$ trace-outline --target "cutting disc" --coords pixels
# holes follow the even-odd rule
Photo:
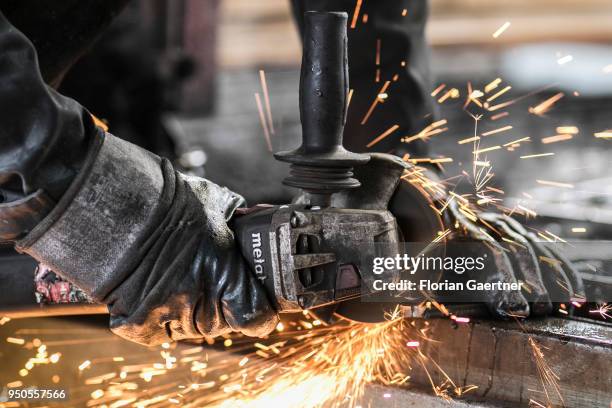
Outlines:
[[[389,209],[396,219],[402,233],[404,242],[429,243],[438,236],[438,232],[444,230],[444,224],[441,216],[432,209],[436,198],[418,184],[402,180],[389,205]],[[333,313],[338,317],[353,321],[371,323],[384,321],[386,313],[393,310],[396,305],[389,303],[383,303],[369,302],[362,298],[358,298],[340,303],[334,307]],[[330,314],[329,308],[325,312],[321,310],[321,315]],[[428,173],[428,177],[436,179],[436,175]]]

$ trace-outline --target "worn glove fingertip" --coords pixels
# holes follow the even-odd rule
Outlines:
[[[247,336],[252,337],[263,337],[271,333],[276,327],[279,321],[278,315],[274,312],[269,313],[265,314],[259,313],[261,315],[250,318],[247,323],[240,328],[240,332]]]

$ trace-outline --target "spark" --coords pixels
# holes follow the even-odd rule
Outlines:
[[[510,22],[506,21],[503,25],[498,28],[492,35],[493,38],[497,38],[509,28],[511,24]]]
[[[542,157],[552,156],[556,153],[551,152],[550,153],[546,153],[529,155],[520,156],[521,159],[526,159]]]
[[[25,340],[21,338],[9,337],[7,337],[6,341],[9,343],[20,345],[21,345],[25,344]]]
[[[566,183],[555,182],[553,181],[541,180],[537,179],[536,182],[540,184],[550,186],[562,188],[566,188],[570,189],[574,188],[574,185]]]
[[[612,320],[612,314],[610,314],[612,310],[612,305],[606,304],[602,304],[596,309],[590,310],[589,313],[594,314],[598,314],[604,319],[611,318]]]
[[[514,128],[510,125],[509,125],[493,130],[483,133],[482,134],[483,138],[484,137],[507,131],[512,129]]]
[[[537,213],[536,212],[521,205],[516,206],[523,211],[528,216],[536,217],[537,215]]]
[[[402,138],[401,141],[405,143],[410,143],[414,141],[419,139],[426,140],[430,137],[448,130],[448,128],[442,128],[440,127],[448,123],[446,119],[443,119],[438,121],[434,122],[427,126],[417,134],[413,136]]]
[[[522,142],[525,142],[530,141],[530,137],[524,137],[507,143],[502,146],[505,147],[506,147],[514,145],[519,144]]]
[[[550,367],[546,361],[543,353],[538,343],[530,335],[528,341],[535,359],[535,363],[547,400],[550,402],[549,388],[551,388],[558,397],[564,407],[564,402],[558,382],[559,378]]]
[[[351,29],[355,29],[362,4],[362,0],[357,0],[352,19],[350,27]]]
[[[491,116],[491,120],[494,121],[495,121],[501,118],[505,117],[509,115],[509,112],[505,111]]]
[[[574,233],[586,233],[587,231],[587,229],[583,227],[572,227],[571,231]]]
[[[479,98],[485,95],[483,93],[479,90],[473,90],[469,95],[470,98],[475,99]]]
[[[402,12],[402,14],[400,14],[404,17],[407,16],[408,12],[408,11],[407,9],[403,9]]]
[[[419,350],[420,342],[408,336],[415,335],[415,330],[405,322],[397,309],[389,314],[387,321],[376,325],[350,323],[323,333],[311,332],[304,335],[305,343],[295,346],[278,356],[278,364],[269,359],[261,359],[256,369],[266,380],[262,383],[244,383],[239,373],[231,374],[224,389],[232,392],[217,396],[209,394],[200,403],[208,402],[212,406],[223,407],[267,407],[279,405],[297,407],[311,407],[325,405],[355,407],[364,392],[365,384],[375,381],[384,385],[401,384],[410,378],[401,369],[413,361],[439,368],[427,356],[427,362]],[[445,385],[436,385],[440,394],[444,394],[449,386],[458,396],[468,388],[457,387],[446,375]],[[236,384],[242,385],[239,389]]]
[[[480,137],[478,136],[474,136],[469,138],[463,139],[458,141],[458,145],[459,143],[460,145],[468,143],[473,142],[480,140]]]
[[[487,189],[502,195],[506,193],[502,190],[489,186],[487,186]]]
[[[348,111],[354,93],[354,89],[350,89],[347,96],[346,110]]]
[[[533,114],[540,116],[544,114],[550,110],[554,104],[564,97],[564,93],[559,92],[534,107],[530,107],[528,111]]]
[[[573,56],[571,55],[567,55],[558,59],[557,62],[559,65],[563,65],[572,61],[573,60]]]
[[[53,354],[49,357],[49,361],[54,364],[58,362],[61,357],[61,353],[58,352]]]
[[[94,115],[90,113],[90,117],[93,119],[94,123],[94,125],[102,129],[103,131],[108,132],[109,128],[108,124],[104,121],[100,119]]]
[[[496,99],[501,96],[513,88],[511,86],[507,86],[501,90],[493,95],[487,98],[487,102],[490,102]]]
[[[90,360],[86,360],[78,366],[78,369],[81,371],[85,370],[86,368],[90,367],[91,363],[91,361]]]
[[[456,88],[452,88],[449,90],[443,95],[438,99],[438,103],[442,103],[446,101],[446,100],[450,98],[455,99],[459,98],[460,94],[459,90]]]
[[[86,380],[85,379],[85,384],[89,385],[96,384],[101,384],[106,381],[112,379],[116,377],[116,373],[114,372],[110,372],[112,373],[109,373],[90,378]]]
[[[498,145],[495,146],[489,147],[488,148],[478,149],[473,151],[473,154],[478,155],[485,152],[494,151],[502,148]]]
[[[548,408],[548,407],[542,404],[535,400],[531,399],[529,401],[530,406],[532,405],[537,407],[544,408]]]
[[[453,159],[449,157],[441,157],[443,158],[433,159],[430,162],[434,164],[439,163],[444,163],[453,162]]]
[[[471,82],[468,81],[467,86],[467,98],[463,106],[464,111],[467,107],[468,107],[470,103],[474,103],[481,108],[483,107],[483,106],[479,99],[477,99],[485,95],[479,90],[474,90],[473,91]]]
[[[545,230],[546,233],[551,236],[557,241],[566,243],[568,241],[566,241],[560,237],[547,230]]]
[[[607,139],[612,138],[612,130],[606,130],[604,131],[595,133],[594,136],[597,138]]]
[[[377,105],[381,102],[379,95],[382,94],[386,93],[387,89],[392,81],[386,81],[382,87],[377,94],[377,95],[361,122],[361,125],[365,125],[372,114]]]
[[[431,92],[431,96],[434,97],[438,95],[446,86],[446,84],[440,84],[435,90]]]
[[[370,148],[384,139],[388,136],[393,133],[398,129],[399,129],[399,125],[393,125],[388,129],[365,146],[368,148]]]
[[[517,101],[521,99],[519,98],[508,101],[498,104],[499,105],[489,106],[487,109],[488,111],[493,112],[511,105],[517,102]]]
[[[23,382],[18,380],[18,381],[11,382],[6,384],[7,388],[16,388],[23,387]]]
[[[105,393],[104,392],[104,391],[100,389],[96,389],[98,390],[93,391],[90,395],[93,400],[99,399],[103,397]]]
[[[260,95],[259,93],[255,93],[255,97],[258,110],[259,114],[260,120],[261,125],[264,131],[264,134],[267,146],[269,151],[272,152],[272,146],[270,136],[270,134],[262,105]]]
[[[543,144],[547,144],[570,140],[574,137],[570,134],[559,134],[561,135],[556,135],[548,137],[542,138],[541,141]]]
[[[485,93],[489,93],[493,90],[498,87],[498,85],[502,82],[501,78],[497,78],[488,84],[484,87]]]
[[[556,128],[556,132],[559,134],[570,134],[574,135],[579,133],[579,131],[578,127],[574,126],[560,126]]]
[[[489,167],[491,166],[490,161],[480,161],[476,160],[474,161],[473,162],[474,166]]]
[[[264,70],[259,70],[260,81],[263,92],[266,111],[266,116],[268,123],[271,136],[275,134],[270,103],[269,93],[265,74]]]

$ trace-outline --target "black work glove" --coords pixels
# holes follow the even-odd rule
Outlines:
[[[82,289],[96,301],[108,304],[111,315],[111,329],[122,337],[144,344],[156,344],[167,341],[220,335],[232,331],[239,331],[250,336],[264,336],[276,326],[276,314],[263,290],[239,252],[227,223],[244,199],[230,191],[204,179],[186,176],[175,171],[169,162],[107,133],[86,161],[81,172],[68,191],[51,212],[31,233],[17,243],[17,249],[30,255]]]
[[[4,198],[0,205],[0,240],[13,241],[18,250],[28,254],[66,279],[76,284],[96,301],[107,304],[111,314],[111,329],[121,336],[143,344],[156,344],[166,341],[219,335],[234,330],[253,336],[266,334],[276,326],[276,313],[236,247],[233,234],[227,224],[235,209],[244,202],[241,197],[204,179],[187,177],[175,171],[169,162],[96,128],[89,113],[76,102],[59,94],[45,84],[40,75],[34,48],[28,39],[11,25],[0,12],[0,102],[0,191]]]
[[[517,220],[502,214],[482,211],[458,198],[452,198],[435,173],[425,168],[411,165],[394,156],[382,154],[372,154],[372,158],[366,165],[355,168],[355,175],[363,184],[359,189],[340,193],[335,196],[332,204],[339,207],[352,208],[387,208],[396,218],[406,242],[428,243],[434,241],[447,242],[447,256],[486,256],[485,276],[478,276],[479,281],[524,282],[527,290],[522,293],[517,291],[490,291],[484,293],[483,300],[491,313],[497,317],[546,315],[552,311],[552,304],[563,298],[566,302],[584,297],[584,287],[580,275],[572,265],[554,245],[538,241],[534,233],[527,231]],[[440,278],[468,279],[453,273],[454,277],[444,276]],[[474,254],[461,252],[465,250],[476,251]]]

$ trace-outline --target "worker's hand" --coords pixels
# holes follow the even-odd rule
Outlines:
[[[49,215],[29,234],[17,243],[17,249],[30,255],[82,289],[96,301],[108,304],[111,315],[111,329],[121,336],[141,344],[157,344],[168,341],[220,335],[232,331],[238,331],[250,336],[263,336],[275,328],[277,316],[264,291],[236,247],[234,236],[227,223],[244,199],[230,191],[204,179],[185,176],[174,171],[170,163],[138,147],[107,134],[99,144],[99,151],[92,152],[71,188],[71,194],[66,194]]]
[[[491,254],[489,261],[494,267],[489,269],[494,274],[490,278],[504,282],[521,282],[526,286],[521,297],[518,292],[501,291],[493,294],[492,300],[488,305],[491,312],[499,317],[518,316],[523,317],[548,315],[553,309],[553,303],[564,302],[571,306],[571,301],[580,301],[585,299],[584,285],[579,273],[558,248],[559,243],[544,242],[534,233],[526,229],[516,220],[504,214],[489,212],[475,211],[476,219],[468,216],[465,210],[461,210],[462,203],[453,202],[448,207],[454,221],[455,240],[474,239],[483,242],[483,250]]]
[[[355,176],[363,183],[359,189],[340,193],[334,198],[333,205],[348,208],[388,208],[397,220],[406,242],[428,243],[436,239],[447,243],[447,256],[486,256],[485,276],[480,276],[479,281],[497,281],[509,283],[523,282],[526,289],[523,293],[516,291],[492,291],[484,293],[484,300],[492,314],[499,317],[541,315],[552,312],[552,301],[579,299],[584,297],[584,288],[579,274],[554,245],[540,242],[534,234],[528,231],[517,221],[506,215],[483,211],[466,199],[451,195],[434,172],[425,168],[413,166],[395,157],[382,154],[373,154],[370,163],[355,169]],[[464,251],[476,251],[469,255]]]
[[[406,170],[405,183],[400,184],[397,194],[401,194],[402,189],[413,188],[416,183],[431,202],[431,207],[440,215],[444,225],[442,232],[446,236],[448,255],[461,256],[472,255],[485,257],[485,275],[478,278],[484,282],[523,283],[523,291],[488,291],[483,294],[490,312],[496,317],[522,317],[547,315],[553,310],[551,299],[555,302],[576,300],[584,298],[584,287],[579,274],[553,243],[541,242],[536,235],[523,227],[518,221],[502,213],[486,211],[464,197],[449,194],[434,172],[426,169],[413,167]],[[463,250],[476,252],[472,254],[461,253]],[[413,184],[408,188],[405,184]],[[400,208],[395,210],[401,212]]]

